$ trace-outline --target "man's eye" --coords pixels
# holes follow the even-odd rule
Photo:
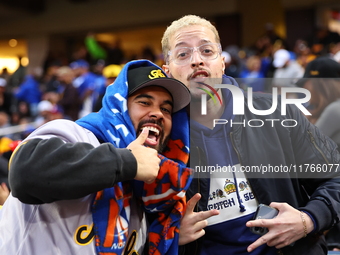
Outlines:
[[[137,102],[143,105],[149,105],[149,103],[145,101],[139,101]]]
[[[169,109],[162,107],[161,110],[169,114],[172,114],[172,111]]]
[[[190,51],[186,50],[181,50],[177,52],[176,57],[178,59],[184,59],[189,57],[190,55]]]
[[[203,49],[202,52],[203,55],[210,55],[214,53],[212,49]]]

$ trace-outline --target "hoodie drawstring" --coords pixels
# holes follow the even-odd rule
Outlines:
[[[237,178],[235,172],[232,172],[235,185],[237,198],[240,210],[240,212],[245,212],[246,210],[245,206],[244,206],[241,198],[239,193],[239,189],[237,181]],[[230,144],[231,143],[227,142],[227,146],[230,153],[228,153],[229,157],[229,161],[233,166],[234,164],[231,155],[231,150],[233,150],[233,148],[230,148]],[[226,129],[226,125],[223,126],[224,131],[224,133],[223,131],[226,140],[228,141],[227,131]]]

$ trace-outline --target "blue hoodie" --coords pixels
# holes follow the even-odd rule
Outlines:
[[[115,183],[114,187],[98,192],[92,207],[92,211],[96,240],[97,254],[122,254],[122,248],[112,245],[122,238],[119,234],[121,230],[117,227],[113,230],[108,226],[110,215],[119,215],[129,223],[141,219],[128,219],[126,209],[129,204],[128,199],[124,200],[124,195],[131,193],[131,187],[133,187],[133,196],[137,197],[143,201],[144,211],[150,214],[155,218],[149,226],[149,254],[178,255],[179,223],[184,213],[185,201],[184,195],[191,182],[191,170],[185,167],[189,156],[189,136],[188,117],[186,111],[182,109],[172,115],[172,128],[167,146],[160,157],[161,161],[159,173],[155,181],[149,185],[137,180]],[[147,60],[136,60],[126,64],[113,84],[108,86],[103,100],[103,106],[99,112],[92,113],[76,121],[77,124],[93,132],[99,140],[113,144],[116,148],[125,148],[136,139],[136,133],[127,109],[128,89],[128,70],[141,66],[154,66],[157,70],[161,68]],[[134,247],[126,239],[126,253],[131,254],[127,250]],[[112,241],[109,245],[104,241],[108,239]]]
[[[39,103],[41,100],[41,94],[42,94],[39,88],[39,82],[31,75],[27,75],[24,82],[21,84],[18,90],[15,94],[15,97],[21,101],[24,101],[30,104]]]

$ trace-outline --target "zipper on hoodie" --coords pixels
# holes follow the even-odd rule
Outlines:
[[[316,143],[315,139],[313,135],[309,129],[308,131],[307,131],[310,137],[311,141],[314,146],[319,152],[320,153],[327,164],[331,164],[330,163],[323,152]]]

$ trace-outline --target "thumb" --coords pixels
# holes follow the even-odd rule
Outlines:
[[[135,141],[138,144],[143,145],[148,137],[149,131],[149,129],[147,128],[143,128],[142,132],[140,134]]]

